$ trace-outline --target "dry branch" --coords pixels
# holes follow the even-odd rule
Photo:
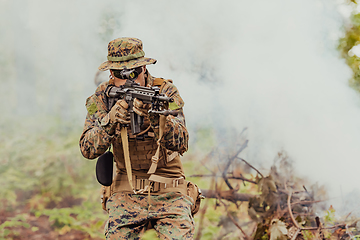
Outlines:
[[[251,168],[257,172],[262,178],[264,178],[263,174],[257,169],[249,163],[244,159],[239,157],[236,158],[242,161],[246,164]]]
[[[231,179],[240,180],[248,182],[255,184],[257,184],[257,182],[253,180],[245,178],[246,177],[237,177],[233,176],[229,176],[226,178]],[[197,174],[189,176],[190,177],[223,177],[219,175],[203,174]]]
[[[240,147],[236,154],[229,158],[228,159],[227,163],[222,173],[222,176],[226,184],[229,188],[231,190],[233,190],[233,188],[230,183],[227,176],[228,169],[235,159],[239,158],[238,155],[247,147],[248,141],[247,139]]]
[[[223,173],[225,173],[226,174],[231,164],[238,156],[242,151],[243,150],[247,147],[248,141],[247,139],[244,144],[240,146],[239,150],[234,154],[235,155],[229,158],[227,163],[224,169]]]
[[[217,191],[209,189],[204,189],[201,194],[207,198],[218,198],[219,195],[221,199],[224,199],[232,202],[243,201],[249,201],[250,198],[255,196],[256,195],[242,193],[238,193],[232,190],[222,191],[217,192]]]
[[[280,167],[274,164],[268,176],[265,176],[253,166],[245,160],[238,156],[247,146],[248,141],[244,141],[243,143],[233,155],[227,156],[216,155],[216,157],[225,158],[218,166],[218,170],[213,171],[205,166],[205,160],[201,163],[213,174],[197,174],[189,176],[191,177],[210,177],[216,186],[212,189],[202,189],[202,195],[209,199],[210,198],[219,199],[216,203],[215,208],[220,203],[225,207],[228,218],[243,234],[243,238],[248,239],[253,236],[257,239],[264,237],[268,237],[275,233],[269,232],[273,219],[278,219],[290,231],[284,236],[294,240],[304,239],[304,236],[308,234],[322,240],[325,233],[343,237],[345,236],[354,236],[360,233],[349,221],[331,226],[327,226],[328,222],[321,223],[320,217],[317,218],[313,208],[316,203],[323,202],[315,199],[313,190],[309,193],[304,185],[300,190],[295,178],[290,174],[286,174],[292,170],[289,164],[287,155],[281,152],[278,154]],[[241,221],[238,223],[228,210],[229,204],[222,200],[226,200],[233,203],[237,206],[238,202],[248,202],[248,216],[258,225],[253,229],[254,233],[248,235],[243,231]],[[236,160],[241,160],[251,168],[257,172],[256,178],[248,179],[242,176],[241,169],[236,168],[233,173],[228,171]],[[258,194],[239,193],[237,188],[232,187],[231,184],[240,184],[237,180],[244,181],[257,185],[258,190]],[[229,190],[222,190],[217,187],[223,180],[226,184]],[[282,229],[281,225],[275,225],[273,229]],[[214,149],[206,159],[211,158],[214,154]],[[201,236],[201,230],[197,237],[198,240]],[[253,189],[250,184],[249,189]],[[205,211],[208,206],[206,204]],[[333,230],[332,234],[329,230]]]

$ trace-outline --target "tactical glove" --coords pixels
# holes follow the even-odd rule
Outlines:
[[[114,134],[117,123],[121,123],[126,124],[130,123],[130,117],[127,110],[128,109],[128,105],[125,100],[122,99],[117,101],[115,105],[111,108],[110,112],[101,120],[100,124],[103,129],[110,135]]]
[[[126,101],[122,99],[121,99],[116,102],[116,103],[111,109],[109,113],[110,123],[116,123],[129,124],[130,122],[130,116],[127,110],[129,106],[128,105]]]
[[[135,97],[133,104],[133,111],[140,116],[148,116],[148,112],[151,106],[149,105],[151,104],[145,104],[140,100],[136,98]]]

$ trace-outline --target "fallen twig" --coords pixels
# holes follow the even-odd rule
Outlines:
[[[227,163],[222,173],[222,177],[224,180],[226,184],[229,188],[231,191],[233,188],[229,181],[227,177],[227,172],[231,164],[234,160],[239,155],[241,151],[247,147],[248,140],[246,140],[244,144],[241,145],[239,149],[234,156],[229,158]]]
[[[236,158],[240,160],[241,160],[246,163],[249,167],[253,169],[263,178],[264,178],[264,177],[261,172],[254,167],[244,159],[239,157]]]
[[[214,152],[214,148],[211,152],[210,150],[210,154],[209,152],[200,162],[208,171],[214,174],[215,174],[214,172],[205,165],[205,163],[208,159],[210,155],[211,156]]]
[[[298,223],[295,219],[292,212],[291,205],[291,194],[292,196],[291,189],[288,194],[287,202],[288,208],[289,213],[293,223],[297,228],[301,228]]]
[[[257,182],[246,178],[244,177],[239,177],[229,176],[226,178],[231,179],[241,180],[255,184],[257,184]],[[188,177],[221,177],[223,176],[217,175],[201,174],[195,174]]]
[[[291,203],[292,206],[299,204],[307,205],[315,203],[324,202],[323,200],[318,200],[316,201],[300,201]]]
[[[225,172],[223,172],[222,177],[224,180],[224,181],[230,190],[233,190],[234,189],[230,183],[227,177]]]
[[[232,202],[243,201],[249,201],[250,198],[256,196],[252,194],[238,193],[232,190],[223,191],[219,191],[208,189],[202,189],[202,195],[206,197],[207,198],[219,198],[227,200]]]
[[[241,152],[243,150],[247,147],[248,141],[247,139],[244,144],[241,145],[239,149],[234,155],[234,156],[229,158],[227,163],[224,169],[223,173],[225,173],[229,170],[228,169],[233,161],[234,161],[234,159],[238,157],[238,156]]]
[[[295,240],[297,235],[301,232],[299,231],[308,230],[316,230],[320,233],[322,229],[332,229],[340,227],[346,228],[348,226],[345,223],[336,225],[329,227],[322,227],[320,222],[318,218],[317,221],[317,227],[301,227],[295,219],[292,212],[291,205],[292,205],[291,202],[292,191],[287,189],[286,182],[285,185],[285,190],[288,191],[288,195],[287,202],[289,214],[292,221],[297,230],[293,237],[292,236],[292,240]]]
[[[291,240],[295,240],[298,234],[300,233],[301,229],[299,228],[298,227],[295,233],[291,239]]]

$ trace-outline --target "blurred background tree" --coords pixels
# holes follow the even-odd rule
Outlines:
[[[353,78],[349,79],[350,86],[360,92],[360,32],[360,14],[358,9],[358,5],[357,1],[353,0],[348,3],[352,8],[352,11],[349,19],[345,22],[344,29],[344,36],[339,40],[339,44],[338,48],[341,54],[341,57],[345,59],[347,64],[351,69],[353,73],[352,77]]]

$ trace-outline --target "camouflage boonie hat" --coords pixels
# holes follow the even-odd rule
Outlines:
[[[141,39],[124,37],[122,38],[118,38],[109,42],[108,47],[108,52],[107,61],[101,64],[98,69],[104,71],[111,69],[116,69],[120,70],[125,69],[130,69],[145,65],[155,64],[157,60],[150,58],[146,58],[143,49],[143,45]]]

